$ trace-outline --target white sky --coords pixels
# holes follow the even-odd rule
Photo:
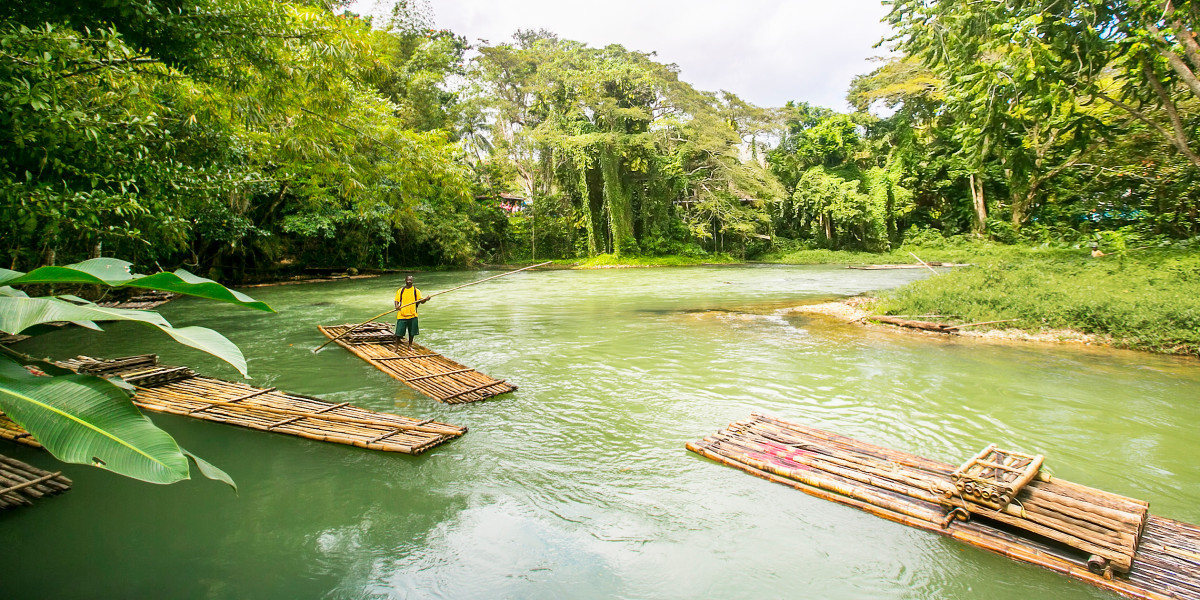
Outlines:
[[[844,97],[852,77],[877,68],[870,58],[884,54],[884,49],[871,47],[890,31],[881,21],[888,11],[878,0],[611,0],[587,3],[556,0],[429,0],[436,27],[449,29],[475,43],[482,39],[495,43],[509,42],[516,29],[545,29],[596,48],[615,43],[641,52],[656,52],[658,62],[678,64],[683,79],[702,91],[731,91],[750,103],[766,107],[781,106],[790,99],[844,111],[849,109]],[[391,5],[388,0],[358,0],[351,9],[363,13],[380,12],[379,4]]]

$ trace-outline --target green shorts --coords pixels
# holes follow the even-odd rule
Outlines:
[[[401,338],[405,336],[406,330],[410,339],[418,335],[419,334],[418,319],[415,317],[410,319],[398,319],[395,328],[395,335],[397,338]]]

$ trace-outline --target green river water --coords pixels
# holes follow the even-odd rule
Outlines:
[[[770,483],[689,453],[684,446],[755,410],[955,464],[989,443],[1045,454],[1052,471],[1065,479],[1148,500],[1155,514],[1200,523],[1200,362],[1072,346],[988,343],[877,330],[784,311],[790,306],[896,286],[926,275],[918,271],[858,271],[831,267],[751,266],[521,273],[433,299],[422,311],[419,341],[469,366],[520,385],[517,392],[484,402],[449,407],[419,395],[335,345],[316,355],[309,351],[324,340],[315,325],[354,322],[388,308],[399,277],[249,290],[280,313],[271,315],[193,299],[175,301],[160,310],[175,324],[215,327],[243,348],[256,384],[469,427],[469,434],[420,456],[393,455],[160,414],[152,417],[184,446],[225,469],[239,483],[239,494],[204,478],[165,487],[139,483],[88,467],[58,464],[40,451],[5,443],[2,452],[73,478],[74,489],[31,507],[0,513],[1,598],[973,598],[1110,598],[1115,596],[1051,573]],[[56,358],[160,352],[164,361],[233,380],[234,370],[139,326],[112,325],[107,336],[69,328],[16,347]],[[417,286],[428,294],[495,273],[417,273]]]

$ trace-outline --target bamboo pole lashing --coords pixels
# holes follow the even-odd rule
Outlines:
[[[261,389],[235,398],[228,401],[231,404],[235,403],[258,396],[270,393],[276,391],[277,388],[271,387],[272,388]],[[211,404],[198,408],[194,409],[188,413],[190,414],[203,411],[216,405]]]
[[[273,429],[299,420],[305,417],[298,416],[282,420],[272,424],[267,427],[268,430]],[[346,406],[350,404],[349,402],[344,402],[342,403],[328,406],[324,408],[314,411],[314,414],[320,414],[332,411]]]
[[[368,444],[375,443],[392,436],[400,432],[402,430],[396,429],[382,434],[374,438],[367,442]]]
[[[439,400],[444,402],[457,397],[475,392],[498,385],[505,384],[506,380],[497,380],[492,382],[458,392],[449,396],[439,398]]]
[[[419,381],[432,378],[452,375],[470,372],[474,372],[474,369],[468,368],[460,369],[437,373],[429,374],[407,379],[404,381],[410,382],[415,381]]]

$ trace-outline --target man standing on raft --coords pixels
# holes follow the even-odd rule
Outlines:
[[[397,350],[406,332],[408,333],[407,345],[411,348],[414,336],[419,335],[417,306],[428,301],[413,284],[413,278],[410,274],[405,280],[405,285],[396,292],[394,300],[398,320],[395,328],[396,346]]]

